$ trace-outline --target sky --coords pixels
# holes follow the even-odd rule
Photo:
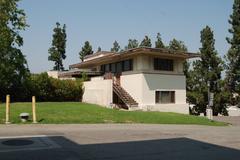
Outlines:
[[[38,73],[47,71],[53,68],[54,62],[48,61],[48,50],[51,46],[52,36],[56,22],[67,25],[67,41],[66,54],[67,58],[64,61],[64,66],[67,70],[69,65],[80,62],[79,53],[85,41],[90,41],[95,52],[99,45],[104,51],[109,51],[114,41],[117,40],[122,48],[128,43],[128,39],[134,38],[141,42],[146,34],[152,39],[153,45],[157,34],[159,32],[165,45],[168,45],[169,41],[175,38],[184,42],[187,47],[189,52],[198,52],[201,46],[200,39],[200,31],[207,25],[211,27],[214,32],[216,42],[215,47],[219,54],[224,57],[229,47],[226,41],[226,37],[231,36],[228,32],[230,26],[228,23],[229,16],[232,12],[232,8],[233,0],[22,0],[19,4],[19,8],[24,9],[27,16],[27,23],[31,26],[21,33],[24,39],[24,45],[21,49],[26,56],[31,73]]]

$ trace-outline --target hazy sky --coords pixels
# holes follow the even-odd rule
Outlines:
[[[140,41],[147,35],[151,37],[153,45],[157,32],[161,33],[164,43],[168,44],[171,39],[175,38],[184,41],[190,52],[198,52],[200,45],[200,31],[208,24],[214,31],[216,42],[216,50],[223,56],[229,47],[225,39],[229,35],[228,30],[229,27],[228,20],[231,13],[233,0],[22,0],[19,7],[25,10],[27,17],[27,21],[30,26],[22,34],[24,41],[23,51],[27,58],[31,72],[38,73],[52,69],[54,63],[48,61],[48,49],[51,45],[53,29],[57,21],[67,25],[67,46],[66,53],[67,57],[63,64],[67,69],[69,65],[80,61],[78,53],[86,40],[90,41],[95,52],[99,46],[104,50],[109,50],[116,39],[120,44],[122,48],[127,44],[129,38],[134,38]]]

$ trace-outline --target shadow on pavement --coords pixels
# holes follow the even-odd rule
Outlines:
[[[160,139],[156,140],[146,140],[142,141],[122,142],[117,143],[95,144],[90,144],[84,145],[78,144],[62,136],[57,136],[53,137],[45,137],[56,143],[61,147],[55,148],[50,148],[35,150],[27,150],[17,151],[0,152],[0,159],[3,160],[112,160],[110,159],[119,160],[143,160],[161,159],[178,160],[182,159],[201,160],[199,159],[210,160],[239,160],[240,154],[240,150],[233,149],[199,141],[187,138]]]

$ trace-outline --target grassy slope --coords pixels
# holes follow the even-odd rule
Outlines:
[[[86,104],[77,102],[46,102],[42,103],[37,103],[37,118],[40,123],[51,123],[55,124],[60,123],[117,123],[134,123],[169,124],[189,124],[212,125],[221,126],[226,124],[220,122],[216,122],[210,121],[205,118],[193,116],[174,113],[152,112],[143,112],[139,111],[131,112],[109,109],[90,104]],[[31,103],[12,103],[11,106],[11,115],[10,120],[14,123],[19,123],[20,121],[18,117],[19,113],[26,112],[31,113]],[[0,104],[0,123],[4,123],[5,113],[5,104]]]

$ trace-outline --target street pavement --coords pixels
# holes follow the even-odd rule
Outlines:
[[[114,159],[121,160],[143,160],[162,159],[179,160],[184,159],[205,160],[240,160],[240,126],[235,125],[222,127],[218,127],[194,125],[157,125],[153,124],[149,125],[145,124],[72,124],[56,125],[52,124],[18,125],[0,125],[0,160],[81,160],[110,160]],[[4,144],[9,140],[25,140],[32,141],[34,144],[18,146],[9,146]]]

